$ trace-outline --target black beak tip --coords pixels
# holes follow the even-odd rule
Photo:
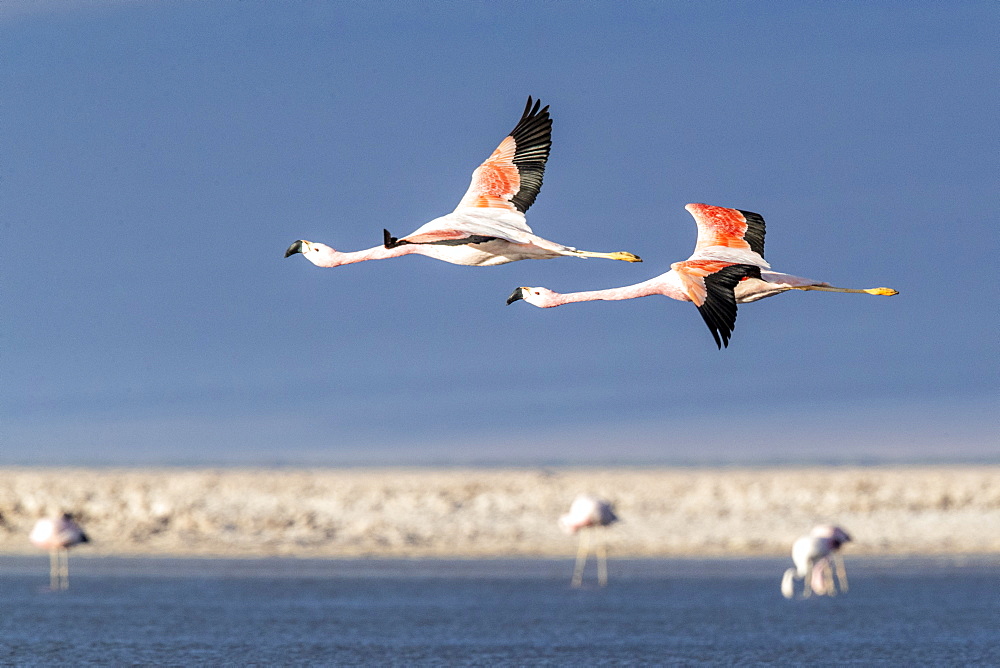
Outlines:
[[[289,246],[284,255],[285,258],[287,258],[294,254],[302,252],[302,240],[297,240]]]
[[[506,304],[510,305],[516,301],[523,299],[523,293],[522,288],[518,287],[513,292],[506,300]]]

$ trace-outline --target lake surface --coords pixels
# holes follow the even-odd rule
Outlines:
[[[0,557],[0,663],[7,665],[165,664],[402,665],[605,665],[814,663],[871,665],[1000,664],[1000,558],[934,559],[853,558],[846,556],[851,592],[832,598],[786,601],[778,590],[787,559],[661,560],[611,561],[609,587],[597,588],[592,564],[582,589],[570,588],[571,560],[368,560],[72,558],[70,590],[47,592],[48,557]]]

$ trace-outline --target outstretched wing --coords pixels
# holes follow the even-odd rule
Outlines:
[[[735,297],[735,288],[740,281],[747,277],[760,278],[760,269],[757,265],[735,264],[705,260],[690,260],[683,262],[673,263],[672,268],[680,277],[688,296],[697,307],[719,348],[727,346],[735,325],[737,314],[737,305]]]
[[[765,221],[758,213],[703,204],[692,203],[685,207],[695,219],[698,229],[698,236],[694,253],[691,258],[712,256],[718,259],[730,259],[734,262],[745,262],[767,267],[764,257]]]
[[[469,189],[460,202],[456,210],[468,207],[483,208],[493,208],[523,213],[532,205],[541,187],[545,165],[548,158],[551,145],[551,129],[552,123],[547,106],[540,108],[540,101],[533,101],[529,95],[522,117],[512,132],[500,144],[490,157],[474,171]]]

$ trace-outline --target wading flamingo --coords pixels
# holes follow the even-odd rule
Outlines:
[[[64,513],[61,517],[54,519],[47,518],[39,519],[34,526],[29,536],[30,542],[39,548],[48,550],[50,555],[50,589],[55,590],[63,590],[68,589],[69,570],[68,563],[68,548],[78,544],[90,542],[87,536],[69,513]]]
[[[670,271],[638,284],[612,289],[562,294],[540,287],[518,287],[507,300],[508,305],[520,299],[543,309],[573,302],[601,300],[620,300],[653,295],[662,295],[681,301],[693,302],[697,307],[720,349],[728,344],[737,317],[737,303],[751,302],[789,290],[808,290],[885,295],[896,295],[898,291],[888,288],[854,289],[832,287],[828,283],[771,271],[770,266],[763,258],[765,227],[764,219],[757,213],[702,204],[688,204],[686,208],[695,219],[698,229],[696,249],[687,261],[672,263]]]
[[[575,498],[568,513],[560,517],[558,524],[568,534],[579,533],[580,538],[577,558],[571,585],[578,588],[582,583],[583,572],[589,551],[589,533],[597,527],[607,527],[619,520],[609,502],[590,495],[582,494]],[[607,551],[603,536],[597,542],[595,549],[598,567],[598,581],[600,586],[607,586]]]
[[[521,119],[490,157],[474,171],[470,187],[454,211],[427,223],[405,237],[397,238],[384,229],[384,245],[356,252],[340,252],[321,243],[299,240],[289,245],[285,257],[301,252],[311,263],[321,267],[332,267],[369,260],[392,258],[410,254],[420,254],[455,264],[477,266],[493,266],[524,259],[546,259],[564,256],[587,258],[603,258],[640,263],[640,258],[628,252],[607,253],[583,251],[546,240],[533,234],[523,215],[533,203],[542,185],[543,174],[551,144],[551,122],[547,106],[543,108],[529,96]]]
[[[793,568],[789,568],[784,574],[781,585],[782,594],[789,599],[794,597],[794,580],[803,580],[803,597],[808,597],[813,593],[820,595],[835,595],[839,591],[843,593],[848,592],[848,583],[842,557],[839,552],[842,545],[851,540],[850,536],[839,527],[828,525],[821,525],[813,528],[810,534],[802,536],[793,543],[792,550]],[[836,571],[836,580],[834,576],[834,567]]]

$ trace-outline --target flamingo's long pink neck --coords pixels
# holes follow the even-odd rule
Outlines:
[[[681,291],[672,289],[662,281],[662,277],[657,277],[648,281],[628,286],[601,290],[561,294],[557,293],[551,299],[553,306],[576,302],[603,300],[623,300],[658,294],[681,300],[687,299]]]
[[[417,247],[410,245],[403,245],[388,249],[383,246],[378,246],[364,250],[352,252],[342,252],[334,251],[332,255],[328,258],[324,258],[323,262],[317,266],[328,267],[333,267],[365,261],[372,260],[390,259],[413,253]]]

